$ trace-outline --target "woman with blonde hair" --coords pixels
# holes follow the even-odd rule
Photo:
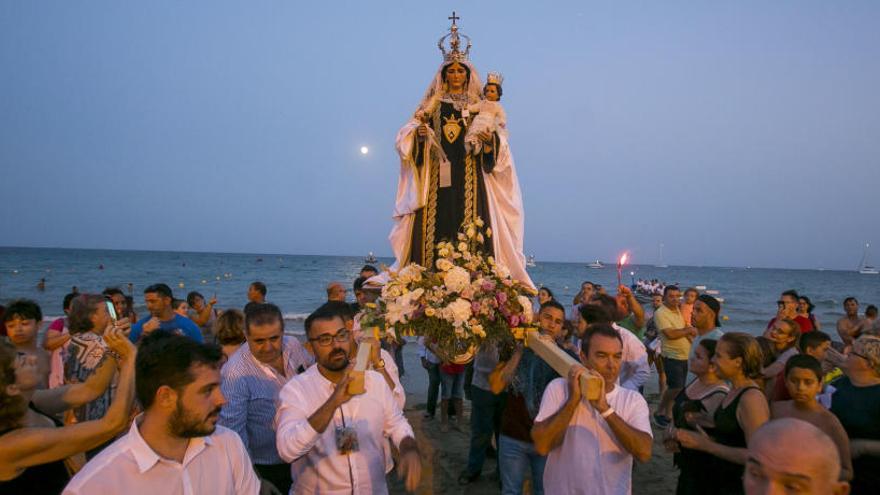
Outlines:
[[[770,419],[769,407],[758,381],[761,377],[763,356],[760,347],[755,338],[745,333],[732,332],[724,335],[719,341],[712,361],[719,376],[731,383],[731,389],[715,412],[712,438],[699,428],[697,432],[679,429],[674,432],[675,439],[685,448],[706,452],[714,456],[715,493],[719,495],[743,493],[742,479],[748,455],[747,442],[757,429]]]

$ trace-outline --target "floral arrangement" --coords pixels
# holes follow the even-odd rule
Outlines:
[[[490,256],[484,256],[483,247],[492,234],[490,227],[483,230],[484,222],[478,218],[474,222],[463,225],[456,242],[441,242],[436,245],[436,263],[431,269],[412,263],[391,274],[390,279],[383,288],[381,297],[376,304],[368,305],[361,319],[362,328],[382,328],[386,335],[425,336],[442,361],[462,364],[468,362],[473,356],[477,347],[484,342],[511,343],[523,325],[532,321],[532,304],[529,296],[534,295],[532,289],[511,278],[509,270]]]

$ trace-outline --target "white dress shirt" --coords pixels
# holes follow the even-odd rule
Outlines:
[[[640,387],[646,383],[650,376],[650,368],[647,361],[647,352],[644,344],[630,331],[614,323],[612,325],[618,332],[621,336],[623,347],[622,354],[622,360],[618,380],[621,387],[631,390],[638,391]]]
[[[386,434],[397,446],[405,437],[413,437],[413,431],[396,402],[383,377],[375,371],[365,371],[365,393],[355,396],[336,410],[332,419],[323,433],[318,433],[307,420],[332,394],[337,385],[322,376],[317,365],[311,367],[304,373],[293,377],[282,389],[279,396],[279,407],[276,417],[276,438],[278,451],[282,459],[292,463],[293,494],[387,494],[384,448]],[[336,447],[336,431],[338,427],[353,427],[357,433],[359,450],[346,455],[339,453]]]
[[[561,445],[553,449],[548,455],[543,477],[544,491],[549,494],[611,495],[623,495],[631,493],[632,456],[620,443],[608,424],[586,400],[582,399],[565,431]],[[646,400],[637,392],[616,386],[613,390],[606,394],[606,399],[617,415],[631,427],[652,435]],[[545,390],[535,422],[543,421],[560,410],[568,399],[568,379],[558,378],[549,383]]]
[[[204,494],[255,495],[259,493],[260,485],[242,441],[235,432],[220,426],[210,436],[191,438],[182,463],[160,457],[140,436],[138,425],[142,416],[138,416],[127,433],[94,457],[70,482],[62,493],[66,495],[118,494],[133,495],[197,495]]]

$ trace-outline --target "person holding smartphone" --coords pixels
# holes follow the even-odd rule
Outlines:
[[[78,422],[97,420],[106,415],[116,391],[117,373],[119,356],[108,347],[103,337],[105,331],[114,328],[127,335],[131,325],[127,319],[116,319],[115,309],[111,301],[99,294],[81,294],[72,301],[68,319],[71,337],[65,369],[65,383],[70,384],[84,383],[95,375],[99,376],[93,381],[104,391],[97,398],[74,409],[74,414]],[[99,447],[87,453],[89,459],[103,447]]]

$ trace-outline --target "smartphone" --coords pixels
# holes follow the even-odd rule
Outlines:
[[[105,301],[106,306],[109,314],[114,324],[117,322],[118,318],[117,313],[116,315],[115,307],[112,301]]]

